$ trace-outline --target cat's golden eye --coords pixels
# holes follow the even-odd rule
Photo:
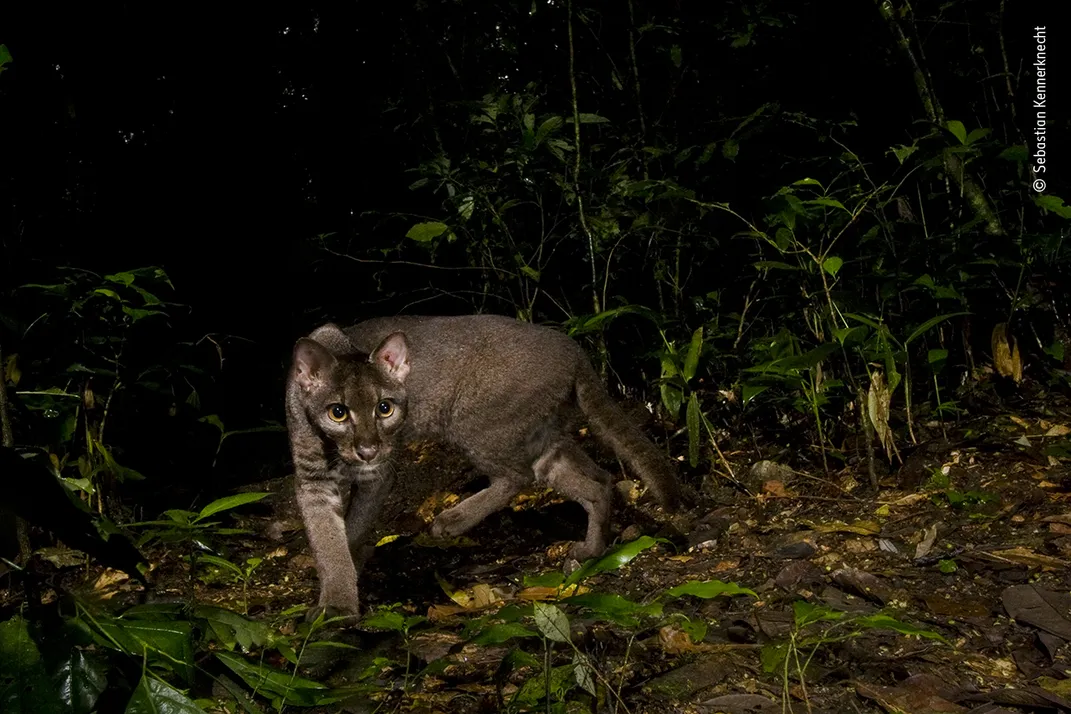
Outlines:
[[[328,409],[328,415],[334,422],[341,423],[347,420],[349,416],[349,411],[343,404],[333,404]]]
[[[382,400],[377,405],[376,409],[377,415],[381,418],[386,418],[392,415],[394,411],[394,404],[389,400]]]

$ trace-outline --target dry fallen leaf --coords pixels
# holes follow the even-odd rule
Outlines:
[[[1022,546],[998,551],[992,551],[987,554],[1000,559],[1046,570],[1068,568],[1068,562],[1054,557],[1042,555]],[[984,552],[977,553],[984,556]]]
[[[777,498],[790,498],[789,494],[784,485],[784,483],[778,480],[768,480],[763,485],[763,492]]]
[[[991,338],[991,344],[996,371],[1002,376],[1012,378],[1017,384],[1022,381],[1023,367],[1017,342],[1014,337],[1009,334],[1007,323],[999,323],[993,327]]]

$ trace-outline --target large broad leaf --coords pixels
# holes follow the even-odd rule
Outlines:
[[[661,603],[656,602],[645,604],[633,601],[616,594],[598,593],[586,593],[565,599],[564,603],[588,610],[593,613],[623,626],[629,627],[637,625],[641,616],[661,617],[663,607]]]
[[[615,570],[620,568],[632,560],[641,552],[655,545],[659,541],[649,536],[642,536],[637,540],[614,547],[601,558],[588,560],[565,580],[562,587],[567,587],[599,573]]]
[[[271,632],[269,627],[262,622],[251,620],[237,613],[217,607],[201,605],[193,609],[193,617],[202,618],[207,622],[212,638],[228,649],[233,649],[236,645],[241,647],[244,651],[248,651],[254,647],[262,647],[268,642]]]
[[[419,242],[429,242],[446,232],[448,228],[445,223],[437,222],[426,222],[413,225],[405,236]]]
[[[494,645],[501,644],[515,638],[522,637],[534,637],[538,634],[518,623],[498,623],[486,628],[473,638],[471,641],[478,645]]]
[[[334,692],[325,685],[261,663],[252,663],[241,656],[230,652],[215,652],[216,657],[236,674],[243,679],[249,687],[263,694],[280,699],[285,703],[300,706],[319,706],[342,700],[346,695]]]
[[[70,714],[88,714],[93,711],[97,702],[107,685],[107,664],[95,656],[75,647],[62,661],[52,678],[53,685],[50,691],[56,693],[62,702],[64,711]]]
[[[940,323],[957,316],[969,315],[971,313],[963,311],[949,314],[941,315],[931,318],[920,325],[910,334],[904,342],[905,347],[922,335]]]
[[[29,633],[27,623],[23,618],[17,616],[0,624],[0,710],[6,714],[51,714],[65,711],[59,700],[53,694],[53,686],[47,677],[40,653]]]
[[[679,597],[685,595],[689,595],[705,599],[709,599],[721,596],[749,595],[755,597],[759,596],[753,591],[733,583],[728,583],[718,580],[708,581],[690,581],[666,590],[666,595],[670,597]]]
[[[130,699],[124,714],[203,714],[203,710],[181,691],[154,677],[145,674]]]
[[[570,629],[568,619],[564,612],[554,605],[535,601],[533,617],[536,625],[542,635],[550,640],[558,642],[570,642]]]
[[[265,492],[252,492],[233,495],[219,499],[210,503],[203,508],[197,517],[197,521],[202,520],[216,513],[260,500],[272,494]]]
[[[97,616],[90,628],[99,644],[140,658],[145,657],[157,664],[174,669],[187,682],[193,681],[194,657],[192,643],[192,624],[186,621],[122,620]]]

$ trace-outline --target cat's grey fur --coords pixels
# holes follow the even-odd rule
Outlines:
[[[450,317],[401,317],[373,319],[343,330],[329,323],[296,343],[287,388],[287,414],[299,504],[321,582],[319,609],[334,614],[358,614],[357,576],[366,552],[365,543],[394,479],[389,457],[398,444],[414,439],[436,439],[460,448],[491,485],[438,515],[430,528],[434,536],[457,536],[469,530],[532,483],[546,484],[583,506],[589,516],[586,538],[573,546],[572,555],[580,559],[600,554],[607,546],[611,492],[610,476],[593,462],[569,435],[570,415],[579,408],[594,431],[645,484],[663,506],[672,507],[678,499],[678,485],[669,462],[612,401],[579,344],[558,331],[497,315]]]

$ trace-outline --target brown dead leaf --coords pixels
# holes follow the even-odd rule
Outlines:
[[[903,712],[913,714],[950,714],[969,710],[941,696],[943,682],[932,675],[920,674],[906,678],[899,686],[884,686],[860,682],[856,683],[856,691],[865,698],[876,701],[889,712]]]
[[[1039,554],[1023,546],[1018,546],[1013,548],[997,551],[990,551],[988,555],[1004,560],[1032,567],[1038,567],[1044,570],[1062,569],[1068,567],[1069,562],[1053,557]],[[983,551],[978,555],[985,555]]]
[[[881,525],[873,521],[859,520],[849,524],[839,520],[822,523],[818,523],[805,521],[801,521],[817,532],[824,533],[844,532],[865,535],[875,535],[881,532]]]
[[[508,596],[500,590],[483,583],[477,583],[470,588],[457,590],[447,593],[456,604],[468,610],[482,609],[506,600]]]
[[[1049,524],[1049,528],[1050,532],[1063,535],[1071,534],[1071,526],[1063,523],[1058,522],[1054,522]]]
[[[787,491],[783,482],[778,480],[769,480],[764,483],[762,488],[763,492],[776,498],[789,498],[790,496],[789,492]]]
[[[1010,420],[1021,427],[1026,430],[1030,430],[1031,426],[1029,422],[1016,415],[1009,415]]]
[[[279,558],[284,557],[288,554],[288,549],[284,546],[280,546],[266,555],[266,558],[271,559]]]
[[[436,604],[429,607],[427,614],[429,621],[436,623],[441,622],[461,613],[467,613],[471,611],[464,607],[457,605],[448,605]]]
[[[109,599],[119,592],[118,585],[129,580],[129,575],[121,571],[108,568],[97,578],[93,585],[93,589],[99,599]]]
[[[659,634],[659,642],[662,649],[665,653],[673,655],[707,651],[711,646],[704,643],[693,643],[688,634],[670,625],[660,627]]]
[[[1040,519],[1042,522],[1059,523],[1067,525],[1071,525],[1071,512],[1062,514],[1047,516]]]
[[[444,492],[436,492],[430,496],[417,508],[416,512],[417,516],[427,523],[433,521],[436,515],[446,509],[459,502],[460,498],[457,494]]]
[[[1044,437],[1056,437],[1065,436],[1071,433],[1071,427],[1063,425],[1054,425],[1044,433]]]
[[[871,383],[867,397],[867,412],[879,441],[885,450],[888,457],[892,457],[894,450],[893,435],[889,423],[889,417],[890,405],[892,396],[885,381],[883,373],[876,369],[872,375]]]
[[[887,504],[893,506],[909,506],[921,502],[930,500],[930,495],[925,493],[912,493],[898,499]]]
[[[538,601],[568,597],[584,593],[589,591],[589,589],[578,584],[574,584],[566,588],[535,586],[525,588],[517,593],[516,597],[523,600]]]

